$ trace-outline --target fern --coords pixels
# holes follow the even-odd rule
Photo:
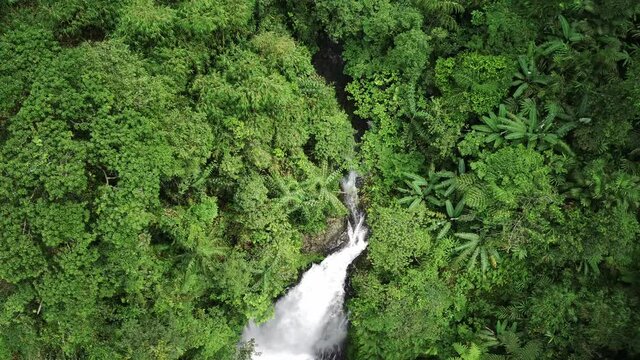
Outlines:
[[[492,347],[502,347],[506,355],[494,354],[487,354],[485,358],[488,359],[515,360],[536,360],[540,358],[543,349],[540,341],[536,340],[532,340],[528,342],[523,346],[518,333],[516,330],[517,324],[513,322],[510,326],[508,322],[502,322],[498,321],[496,325],[496,332],[489,329],[481,332],[482,337],[489,339],[488,343]]]
[[[483,274],[488,270],[490,265],[495,268],[500,260],[499,254],[497,252],[485,239],[474,233],[455,233],[454,236],[460,239],[466,240],[467,241],[453,250],[460,253],[456,258],[454,264],[459,264],[460,262],[467,261],[467,270],[470,271],[474,269],[479,260],[481,265],[481,269]]]
[[[498,318],[508,321],[515,321],[524,317],[526,313],[528,308],[528,304],[524,301],[513,301],[510,305],[503,307],[498,308],[497,315]],[[525,284],[517,281],[514,285],[514,288],[523,291],[525,290]],[[500,321],[497,322],[500,323]]]
[[[449,360],[481,360],[483,353],[483,349],[476,344],[471,342],[471,345],[467,345],[459,343],[454,343],[453,346],[454,350],[458,353],[459,357],[449,358]]]
[[[448,0],[416,0],[415,3],[417,7],[424,11],[436,24],[450,30],[457,30],[459,27],[452,15],[457,14],[462,14],[465,10],[463,5],[456,1]]]
[[[465,203],[471,207],[477,209],[485,209],[488,205],[488,197],[484,189],[476,185],[473,185],[467,189],[464,193]]]
[[[475,184],[476,184],[478,180],[477,176],[475,176],[475,174],[470,173],[466,173],[459,176],[458,175],[457,182],[458,190],[463,191],[463,192],[467,190]]]

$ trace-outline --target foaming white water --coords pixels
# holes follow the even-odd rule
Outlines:
[[[251,321],[243,332],[242,341],[255,340],[255,351],[261,354],[252,356],[254,360],[314,360],[320,354],[330,353],[338,347],[346,337],[347,327],[347,319],[343,307],[345,293],[344,288],[348,265],[367,247],[366,236],[367,229],[364,225],[364,215],[357,210],[358,201],[356,183],[356,174],[352,172],[342,183],[346,204],[351,213],[348,229],[348,243],[338,251],[328,256],[319,264],[315,264],[303,276],[299,284],[276,303],[274,317],[265,323],[258,325]]]

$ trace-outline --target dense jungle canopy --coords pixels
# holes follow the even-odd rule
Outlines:
[[[248,319],[266,320],[273,312],[273,304],[322,253],[302,250],[304,239],[323,233],[329,219],[345,216],[337,182],[350,169],[357,169],[365,180],[361,193],[371,230],[369,250],[353,266],[347,309],[351,320],[346,348],[347,359],[632,359],[640,356],[640,2],[633,0],[0,0],[0,359],[248,359],[251,348],[237,346]],[[329,47],[337,55],[332,82],[317,74]],[[368,126],[358,143],[352,122]]]

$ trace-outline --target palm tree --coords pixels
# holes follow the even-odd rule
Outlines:
[[[338,196],[339,192],[336,187],[341,176],[340,170],[330,170],[328,165],[325,161],[320,168],[314,166],[309,169],[307,179],[300,184],[304,190],[307,201],[306,205],[326,207],[327,206],[332,210],[338,213],[346,213],[346,208]]]
[[[453,250],[457,252],[461,253],[456,257],[455,262],[457,264],[463,261],[467,261],[467,270],[473,270],[475,267],[480,257],[481,268],[483,275],[487,271],[490,264],[494,269],[500,260],[500,257],[496,249],[490,243],[487,239],[481,237],[477,234],[473,233],[455,233],[454,236],[458,238],[467,241]]]
[[[304,193],[297,182],[293,179],[289,177],[284,177],[276,174],[270,177],[273,185],[274,185],[278,194],[276,201],[277,206],[284,209],[285,213],[290,213],[300,208],[304,201]]]
[[[484,143],[492,143],[496,149],[507,141],[516,144],[522,143],[530,147],[542,151],[551,148],[558,148],[565,154],[573,155],[573,151],[561,138],[578,125],[575,121],[568,121],[570,118],[558,103],[547,103],[545,109],[546,115],[542,117],[534,100],[527,98],[522,101],[520,105],[521,110],[516,113],[508,111],[506,104],[501,104],[497,114],[492,112],[487,116],[481,117],[484,124],[471,126],[474,130],[485,134]],[[565,121],[560,126],[556,125],[557,120]]]
[[[465,176],[466,171],[466,167],[463,159],[459,159],[457,171],[436,171],[432,163],[426,178],[410,173],[404,173],[408,179],[405,182],[408,188],[402,188],[397,190],[407,195],[397,201],[401,204],[408,204],[409,211],[417,208],[419,205],[428,203],[442,210],[442,220],[437,222],[430,230],[440,229],[435,239],[442,239],[448,234],[454,222],[460,220],[465,221],[469,221],[469,216],[463,216],[463,212],[465,208],[466,202],[464,197],[454,193],[456,190],[461,189],[467,180]]]

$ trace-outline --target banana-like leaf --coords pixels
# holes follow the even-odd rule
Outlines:
[[[498,117],[503,118],[507,115],[508,112],[505,104],[500,104],[499,107]]]
[[[571,27],[569,23],[566,18],[562,15],[558,15],[564,37],[566,38],[564,39],[569,39],[571,35],[572,31]]]
[[[483,246],[480,253],[481,257],[481,268],[483,273],[485,273],[487,271],[489,263],[488,262],[488,258],[486,249]]]
[[[455,182],[451,184],[443,194],[443,196],[447,197],[453,193],[457,187],[456,183]]]
[[[436,173],[441,177],[452,178],[456,176],[454,172],[448,171],[443,171]]]
[[[537,109],[535,103],[536,102],[531,101],[531,107],[529,111],[529,129],[533,129],[537,128],[538,124],[538,118]]]
[[[454,236],[455,236],[462,239],[468,240],[474,242],[479,242],[480,240],[480,236],[474,233],[455,233]]]
[[[409,203],[413,202],[416,198],[415,196],[407,196],[398,200],[398,203],[403,204]]]
[[[413,180],[413,182],[417,182],[422,185],[424,185],[428,184],[428,181],[424,178],[418,175],[406,172],[402,173],[407,177]]]
[[[483,116],[482,119],[493,131],[497,131],[498,119],[495,114],[491,113],[490,116]]]
[[[447,234],[450,229],[452,225],[450,222],[446,222],[445,224],[439,232],[436,238],[437,240],[441,239]]]
[[[525,75],[530,71],[526,56],[520,56],[519,55],[518,60],[522,74],[526,74]]]
[[[472,129],[482,132],[489,133],[494,133],[492,132],[496,131],[487,125],[472,125]]]
[[[445,187],[449,186],[453,183],[455,183],[456,179],[454,178],[450,178],[443,181],[436,185],[435,184],[435,189],[441,189]]]
[[[457,203],[454,209],[454,217],[458,217],[461,215],[465,205],[465,199],[463,198]]]
[[[518,98],[519,97],[529,88],[529,84],[525,83],[521,83],[516,90],[513,95],[514,98]]]
[[[543,48],[542,54],[546,56],[551,54],[559,50],[567,50],[567,45],[563,42],[559,40],[552,40],[542,45],[542,50]]]
[[[506,126],[521,127],[525,127],[526,129],[527,122],[526,120],[516,115],[509,113],[507,118],[502,118],[501,121],[501,125]],[[500,128],[500,124],[498,127]]]
[[[484,142],[487,143],[492,142],[496,140],[501,138],[501,135],[497,133],[493,133],[484,138]]]
[[[561,140],[559,140],[557,145],[567,154],[571,156],[575,156],[575,154],[569,146],[568,144]]]
[[[507,132],[510,133],[527,133],[527,129],[522,127],[515,127],[503,125],[501,125],[501,128]]]
[[[422,193],[424,197],[425,196],[429,194],[433,191],[434,187],[434,186],[435,185],[431,184],[425,188]]]
[[[540,77],[532,80],[532,82],[537,84],[544,85],[548,85],[549,83],[549,79],[548,81],[546,77]]]
[[[472,270],[475,266],[477,262],[478,256],[480,251],[480,247],[476,247],[470,260],[469,261],[467,268],[468,271]]]
[[[563,136],[567,134],[570,131],[577,127],[577,124],[573,122],[571,122],[561,126],[556,132],[559,136]]]
[[[415,182],[412,182],[411,184],[411,188],[413,189],[416,194],[422,194],[422,190],[419,185]]]
[[[514,133],[507,134],[505,137],[505,139],[510,140],[522,139],[525,135],[524,133],[520,132],[512,132]]]
[[[577,42],[581,41],[585,38],[584,35],[578,33],[574,33],[567,39],[571,42]]]
[[[438,207],[443,205],[443,202],[432,196],[428,196],[426,197],[427,201],[436,206],[438,206]]]
[[[420,198],[416,198],[410,205],[408,209],[410,210],[414,210],[416,208],[422,203],[422,199]]]
[[[450,200],[446,200],[445,204],[447,213],[451,219],[452,218],[453,218],[455,214],[454,213],[454,208],[452,203]]]

